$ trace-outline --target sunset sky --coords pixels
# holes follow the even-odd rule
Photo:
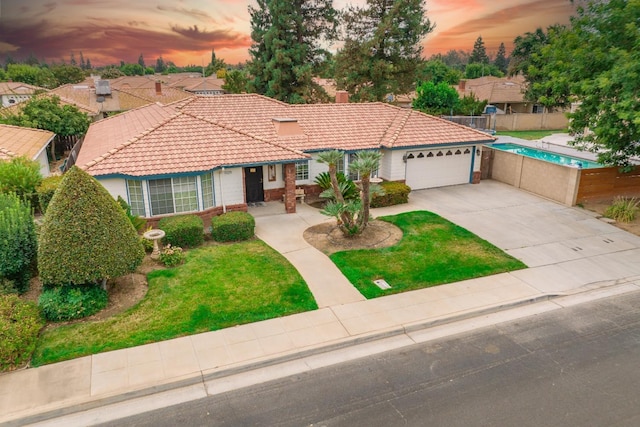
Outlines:
[[[232,64],[248,59],[248,48],[251,43],[248,5],[255,4],[254,0],[0,0],[0,59],[9,54],[15,58],[25,58],[31,53],[47,62],[68,60],[72,51],[78,60],[79,51],[96,66],[121,62],[136,62],[141,52],[147,64],[153,64],[159,56],[180,65],[209,63],[211,49],[214,48],[217,56]],[[504,42],[510,54],[513,39],[520,34],[557,23],[567,23],[575,8],[569,0],[426,0],[427,15],[437,28],[425,38],[425,56],[454,49],[471,50],[477,37],[481,35],[490,54],[495,53],[500,42]],[[341,9],[347,4],[363,4],[365,0],[334,0],[334,7]]]

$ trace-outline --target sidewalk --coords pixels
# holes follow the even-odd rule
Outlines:
[[[185,387],[184,399],[192,399],[226,391],[233,376],[250,371],[257,382],[266,374],[258,369],[286,362],[296,363],[302,358],[341,348],[345,349],[333,363],[358,355],[356,345],[385,338],[396,339],[392,345],[407,345],[418,341],[407,331],[420,331],[430,326],[471,317],[560,295],[573,295],[577,299],[585,291],[603,288],[614,293],[640,289],[640,238],[618,229],[577,208],[568,208],[493,181],[484,181],[478,185],[467,185],[412,192],[410,204],[373,210],[373,215],[378,216],[420,209],[433,211],[466,228],[525,262],[530,268],[522,270],[369,300],[362,298],[323,254],[308,245],[301,236],[304,229],[327,219],[311,207],[301,206],[297,214],[257,217],[257,235],[285,255],[301,273],[321,306],[318,310],[132,348],[109,352],[36,368],[0,375],[0,421],[18,425],[106,404]]]

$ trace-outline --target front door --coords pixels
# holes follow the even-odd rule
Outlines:
[[[262,166],[256,166],[254,167],[248,167],[244,169],[245,173],[246,199],[246,203],[253,203],[260,202],[264,201],[263,174]]]

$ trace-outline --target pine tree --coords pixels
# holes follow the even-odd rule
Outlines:
[[[345,13],[346,40],[343,48],[336,56],[336,65],[335,76],[339,86],[349,91],[353,100],[382,100],[389,94],[409,93],[413,88],[418,67],[423,61],[421,56],[422,50],[421,39],[434,29],[425,14],[424,0],[367,0],[365,7],[350,7]]]
[[[312,80],[314,66],[319,61],[322,42],[334,40],[337,26],[336,11],[332,5],[332,0],[257,0],[257,7],[250,6],[252,45],[250,49],[251,61],[248,68],[253,79],[250,83],[253,90],[264,95],[290,103],[312,102],[319,98],[327,99],[326,93]]]
[[[74,66],[77,66],[77,64],[74,53],[72,52],[71,51],[70,60],[70,64]]]
[[[156,61],[155,70],[155,72],[160,73],[166,71],[167,67],[161,55]]]
[[[486,52],[486,49],[481,35],[476,40],[474,44],[473,50],[469,59],[469,63],[476,63],[489,64],[489,58]]]
[[[84,59],[82,51],[80,51],[80,68],[83,70],[87,69],[86,68],[86,66],[85,59]]]
[[[89,58],[86,59],[85,69],[87,70],[91,70],[92,68],[92,66]]]
[[[494,64],[501,72],[506,73],[507,71],[509,61],[506,57],[506,51],[504,43],[501,43],[498,49],[495,60],[494,59]]]
[[[146,67],[142,52],[140,55],[138,59],[138,63],[144,70]]]

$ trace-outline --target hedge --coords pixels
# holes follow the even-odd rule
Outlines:
[[[370,205],[373,208],[383,207],[406,203],[408,203],[408,196],[411,190],[411,188],[404,183],[391,181],[385,181],[379,184],[385,191],[385,195],[375,195],[372,199]]]
[[[201,245],[204,241],[204,225],[202,219],[195,215],[181,215],[162,218],[157,227],[165,232],[165,236],[162,241],[164,245],[170,244],[171,246],[185,248],[192,248]]]
[[[2,291],[16,291],[21,293],[28,290],[32,263],[37,252],[37,244],[35,228],[33,217],[29,204],[23,202],[16,194],[0,194],[0,280]]]
[[[255,220],[253,216],[245,212],[230,212],[219,216],[212,218],[211,234],[213,239],[220,242],[225,242],[247,240],[254,236]]]
[[[36,305],[32,303],[23,301],[16,295],[5,295],[0,297],[0,371],[4,371],[16,369],[29,360],[35,348],[36,343],[39,331],[44,326],[44,322]]]
[[[56,190],[60,184],[62,180],[62,176],[59,175],[55,176],[51,176],[44,178],[36,190],[38,196],[39,206],[40,211],[44,214]]]

